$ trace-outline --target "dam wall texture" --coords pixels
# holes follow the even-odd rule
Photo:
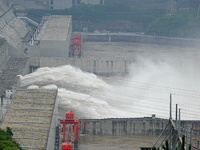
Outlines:
[[[28,73],[29,66],[28,59],[24,54],[16,49],[5,40],[7,39],[1,38],[0,39],[0,95],[4,93],[8,89],[12,89],[13,86],[16,86],[17,79],[17,75],[21,74],[24,75]]]
[[[81,133],[92,135],[160,135],[162,131],[167,132],[167,128],[166,127],[169,121],[168,119],[163,119],[152,117],[145,117],[143,118],[119,118],[99,119],[85,119],[83,120],[87,122],[82,129]],[[196,135],[200,135],[200,121],[181,121],[181,127],[185,128],[186,129],[192,129],[195,133]]]
[[[93,73],[100,75],[108,76],[120,74],[121,75],[128,73],[130,66],[135,63],[137,58],[134,56],[135,54],[128,51],[123,52],[124,48],[118,55],[114,50],[110,52],[110,57],[106,56],[105,51],[98,52],[105,47],[98,48],[100,49],[95,49],[96,45],[94,44],[90,51],[88,53],[87,46],[85,49],[83,43],[83,54],[84,54],[81,58],[77,58],[61,57],[60,56],[54,57],[41,57],[37,54],[35,57],[31,57],[29,67],[30,65],[30,72],[40,67],[54,67],[64,65],[71,65],[80,68],[81,70]],[[198,48],[200,45],[200,40],[170,38],[162,37],[146,36],[134,34],[129,35],[125,34],[91,34],[81,33],[85,43],[86,42],[99,42],[97,43],[105,42],[109,44],[114,42],[119,43],[122,41],[124,42],[135,43],[154,44],[160,45],[161,47],[167,45],[172,45],[175,47],[193,47]],[[129,53],[129,57],[123,57],[117,58],[123,53]],[[159,52],[162,50],[157,48]],[[181,67],[177,65],[177,69]],[[96,55],[101,55],[101,58]],[[54,54],[56,56],[56,50]],[[134,46],[133,48],[133,52],[134,52]],[[48,45],[45,47],[48,48]],[[184,68],[181,69],[184,70]],[[122,48],[124,47],[119,47]],[[87,57],[86,55],[87,52]]]
[[[13,13],[12,10],[13,10],[12,6],[10,7],[8,7],[4,1],[0,1],[0,36],[6,39],[13,47],[21,49],[22,47],[21,43],[23,38],[26,36],[29,31],[25,23],[26,22],[24,22],[16,17]]]
[[[0,72],[1,72],[3,68],[4,68],[7,63],[9,59],[8,52],[8,45],[5,39],[1,38],[0,39],[0,65],[1,63],[0,68]]]
[[[134,63],[134,60],[92,60],[86,59],[72,58],[54,57],[35,57],[30,59],[30,72],[32,72],[36,69],[40,67],[54,67],[66,65],[71,65],[76,67],[79,68],[84,71],[93,73],[99,75],[107,76],[119,74],[120,75],[122,75],[128,72],[128,66],[132,64],[130,63]]]

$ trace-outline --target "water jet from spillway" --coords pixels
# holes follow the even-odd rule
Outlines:
[[[158,117],[165,118],[169,118],[169,96],[172,92],[173,100],[173,111],[175,111],[175,104],[178,104],[182,111],[182,119],[199,119],[200,110],[198,108],[199,103],[198,99],[200,95],[198,91],[200,85],[198,80],[194,80],[194,78],[189,78],[172,67],[168,64],[163,62],[156,62],[149,60],[143,60],[131,66],[129,75],[123,78],[116,80],[111,78],[105,81],[99,77],[91,73],[84,72],[77,68],[68,65],[64,66],[48,68],[50,67],[41,68],[30,74],[20,77],[21,83],[21,87],[29,87],[33,85],[42,88],[58,88],[58,106],[65,111],[72,109],[76,114],[80,114],[79,118],[104,118],[117,117],[115,118],[124,117],[142,117],[146,116],[150,117],[153,113]],[[193,90],[197,88],[197,92]],[[64,114],[58,114],[62,116]]]

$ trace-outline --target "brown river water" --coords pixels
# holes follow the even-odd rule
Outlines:
[[[159,137],[157,136],[141,136],[137,135],[131,136],[104,136],[85,135],[81,135],[80,139],[80,143],[79,148],[81,150],[139,150],[141,146],[142,147],[152,147],[157,139]]]

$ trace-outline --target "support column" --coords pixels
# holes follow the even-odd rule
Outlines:
[[[170,114],[169,119],[172,119],[172,94],[170,94]]]

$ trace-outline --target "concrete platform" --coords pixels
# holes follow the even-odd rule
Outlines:
[[[70,31],[69,29],[71,24],[72,18],[71,16],[57,15],[53,15],[50,20],[44,33],[41,39],[41,40],[45,40],[60,41],[67,41],[68,39],[68,35]]]

